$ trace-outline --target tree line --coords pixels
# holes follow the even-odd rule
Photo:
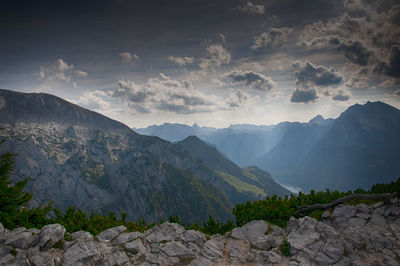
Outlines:
[[[95,235],[109,228],[122,225],[126,226],[129,231],[145,231],[156,225],[156,223],[148,223],[143,219],[136,221],[127,221],[127,213],[121,212],[118,217],[113,211],[106,214],[85,213],[81,210],[71,206],[63,212],[54,207],[52,203],[32,208],[27,207],[34,194],[25,191],[25,187],[29,181],[29,177],[14,183],[10,177],[13,172],[13,166],[16,155],[6,152],[0,156],[0,221],[5,228],[12,229],[22,226],[28,228],[40,228],[47,224],[58,223],[64,226],[69,233],[83,230]],[[310,193],[300,193],[295,195],[286,196],[282,198],[275,195],[267,197],[265,199],[236,205],[232,211],[235,221],[222,222],[210,216],[208,220],[201,225],[197,223],[190,225],[184,224],[178,216],[170,216],[169,221],[183,225],[187,229],[195,229],[210,235],[219,234],[224,234],[236,227],[242,226],[253,220],[265,220],[272,224],[285,227],[288,220],[300,207],[308,205],[329,203],[340,198],[354,194],[400,193],[400,178],[388,184],[376,184],[368,191],[360,189],[344,192],[326,190],[317,192],[311,189]],[[317,210],[306,214],[312,217],[319,219],[323,211]],[[357,204],[363,202],[369,204],[377,201],[361,200],[353,200],[345,204]]]

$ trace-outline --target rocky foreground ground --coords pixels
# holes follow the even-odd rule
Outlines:
[[[70,238],[65,236],[66,229],[58,224],[44,226],[41,230],[20,228],[9,231],[0,226],[0,265],[7,265],[200,265],[323,265],[400,265],[400,199],[393,199],[387,203],[380,202],[370,206],[362,204],[356,206],[340,205],[333,210],[324,212],[322,222],[309,217],[297,219],[292,216],[285,230],[262,221],[253,221],[224,235],[209,236],[197,231],[184,229],[181,225],[166,222],[143,233],[137,232],[127,232],[124,226],[109,229],[94,237],[89,233],[82,231],[73,233]],[[291,245],[289,257],[283,256],[280,246],[286,241]]]

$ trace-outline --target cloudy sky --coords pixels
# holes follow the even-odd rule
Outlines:
[[[334,118],[352,104],[380,100],[400,108],[400,5],[396,1],[348,0],[272,0],[268,1],[216,0],[164,0],[130,1],[126,0],[68,1],[12,1],[4,0],[0,9],[0,88],[26,92],[44,92],[53,94],[123,122],[132,127],[140,127],[168,122],[224,127],[238,123],[273,124],[282,121],[307,121],[318,114]]]

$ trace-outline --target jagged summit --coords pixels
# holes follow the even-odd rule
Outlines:
[[[310,120],[309,121],[308,123],[313,124],[319,124],[325,121],[326,120],[322,117],[324,116],[318,115],[316,116]]]

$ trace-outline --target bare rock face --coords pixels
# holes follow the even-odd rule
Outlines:
[[[209,236],[194,230],[186,230],[181,225],[167,222],[156,226],[144,232],[126,232],[126,228],[122,226],[107,229],[95,237],[83,230],[71,234],[71,241],[64,241],[65,228],[57,224],[44,226],[41,230],[20,228],[9,231],[0,226],[0,265],[188,265],[193,266],[216,265],[399,265],[400,249],[400,200],[394,199],[388,204],[347,206],[341,205],[330,211],[325,212],[321,221],[308,217],[290,219],[285,230],[264,221],[253,221],[223,236],[219,235]],[[285,240],[290,244],[290,257],[283,256],[280,248]],[[383,221],[379,225],[372,219],[374,215]],[[363,222],[355,221],[362,218]],[[54,246],[57,242],[63,244]]]

